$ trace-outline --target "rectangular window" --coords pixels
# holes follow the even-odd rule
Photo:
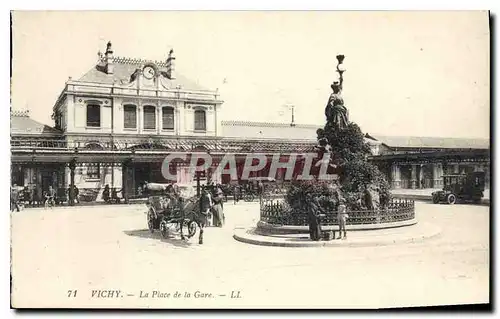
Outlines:
[[[93,105],[89,104],[88,106],[87,104],[87,126],[90,127],[100,127],[100,116],[101,118],[100,110],[100,106],[98,105]]]
[[[100,164],[95,164],[97,165],[92,165],[87,167],[87,178],[90,179],[99,179],[100,177]]]
[[[62,123],[61,118],[62,116],[58,114],[56,114],[55,119],[55,128],[59,129],[63,128],[61,126],[61,121]]]
[[[137,127],[137,117],[136,106],[134,105],[125,105],[124,108],[124,128],[136,129]]]
[[[162,110],[162,129],[165,130],[174,130],[174,109],[171,107],[163,107]]]
[[[156,127],[156,108],[153,106],[144,106],[144,112],[143,110],[144,116],[144,129],[155,129]]]
[[[194,115],[195,117],[195,125],[194,129],[198,131],[205,131],[206,129],[206,114],[204,110],[196,110]]]

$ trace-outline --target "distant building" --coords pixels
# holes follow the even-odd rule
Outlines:
[[[127,191],[131,192],[144,181],[156,181],[161,174],[161,159],[135,155],[148,150],[151,156],[153,148],[158,152],[176,148],[193,150],[199,147],[205,151],[204,143],[197,143],[193,138],[216,138],[221,135],[220,121],[216,118],[223,101],[219,100],[217,90],[206,90],[176,72],[174,52],[170,51],[165,61],[149,61],[138,59],[115,57],[111,43],[108,43],[105,53],[87,73],[77,80],[68,80],[53,108],[54,129],[44,128],[44,134],[28,134],[24,131],[37,129],[40,125],[26,117],[21,118],[16,114],[12,114],[13,163],[16,172],[30,171],[32,166],[51,168],[54,174],[40,186],[45,190],[50,185],[67,188],[71,183],[71,170],[74,174],[73,182],[80,189],[101,189],[107,184],[116,188],[128,187]],[[29,178],[25,179],[22,184],[37,183],[39,176],[28,174]],[[33,142],[41,137],[47,140],[45,145]],[[180,177],[185,175],[184,168],[178,167]],[[15,173],[12,178],[19,179],[19,173]]]
[[[489,189],[490,167],[490,143],[488,139],[470,139],[464,138],[373,136],[366,134],[365,140],[370,146],[372,154],[368,159],[378,166],[385,175],[393,188],[440,188],[444,185],[442,175],[464,173],[474,171],[484,171],[486,175],[486,185]],[[283,123],[262,123],[239,121],[222,121],[222,127],[225,136],[241,138],[266,139],[275,139],[279,141],[302,138],[309,141],[313,146],[316,142],[316,130],[324,127],[319,125],[305,125],[297,124],[293,126]]]
[[[399,137],[373,136],[367,135],[367,138],[380,143],[378,152],[369,158],[385,173],[393,188],[440,188],[444,185],[442,175],[451,174],[462,174],[474,171],[484,171],[486,176],[486,187],[489,188],[490,178],[490,144],[488,139],[445,138],[431,137]]]

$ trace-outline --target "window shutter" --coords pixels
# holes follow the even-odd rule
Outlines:
[[[135,129],[137,125],[137,119],[136,106],[134,105],[127,105],[125,106],[124,107],[124,128],[133,128]]]
[[[195,130],[205,131],[206,129],[206,118],[205,114],[206,114],[204,110],[196,110],[195,113]]]
[[[163,107],[162,112],[162,129],[167,130],[173,130],[174,128],[174,109],[171,107]]]
[[[91,104],[87,105],[87,126],[92,127],[100,127],[100,106],[98,105],[89,105]]]
[[[145,106],[144,109],[144,129],[155,129],[156,127],[156,110],[154,106]]]

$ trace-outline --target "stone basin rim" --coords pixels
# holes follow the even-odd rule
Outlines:
[[[411,219],[402,221],[386,223],[368,224],[346,225],[346,231],[357,231],[378,230],[403,227],[410,226],[414,225],[418,223],[418,219],[416,217]],[[280,225],[275,225],[262,221],[257,222],[257,226],[256,230],[261,232],[273,234],[300,233],[309,233],[309,226]],[[322,226],[322,230],[338,230],[338,225],[328,225],[326,226]]]

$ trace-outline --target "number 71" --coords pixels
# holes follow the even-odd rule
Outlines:
[[[77,290],[68,290],[68,296],[66,297],[76,297],[77,293]]]

